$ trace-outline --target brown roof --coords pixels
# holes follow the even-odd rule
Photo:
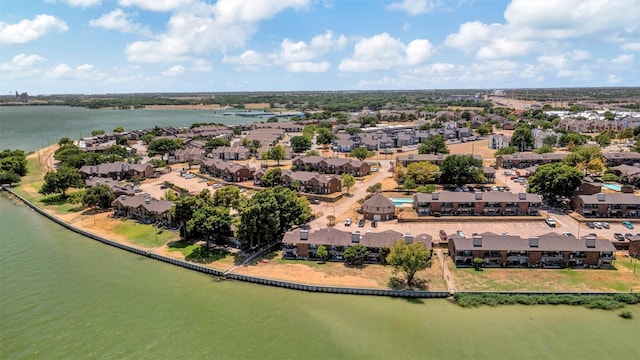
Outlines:
[[[151,197],[133,196],[129,196],[123,195],[115,199],[113,203],[118,203],[125,207],[136,208],[141,206],[145,208],[148,212],[155,212],[160,214],[166,212],[173,206],[173,202],[170,201],[160,200]]]
[[[396,206],[395,205],[392,200],[391,200],[382,194],[381,193],[377,193],[363,203],[363,207],[390,207],[394,208]]]
[[[418,193],[414,194],[414,202],[418,203],[431,202],[493,202],[497,203],[506,202],[518,202],[537,203],[542,202],[542,198],[539,194],[523,193],[499,192],[495,191],[489,192],[479,192],[475,193],[465,192],[460,192],[442,191],[442,192],[430,194]],[[437,196],[437,200],[433,198]]]
[[[576,198],[581,199],[584,204],[633,204],[640,205],[640,196],[635,196],[634,194],[626,193],[597,193],[599,194],[587,195],[580,195]]]
[[[491,233],[483,233],[476,236],[482,237],[480,246],[474,246],[474,237],[462,238],[456,235],[451,236],[449,241],[453,241],[456,251],[467,250],[482,250],[505,251],[594,251],[615,252],[616,250],[613,244],[609,240],[594,239],[595,243],[595,247],[587,247],[587,237],[578,238],[564,236],[556,233],[550,233],[536,237],[538,238],[538,247],[531,247],[529,238],[521,238],[517,236],[504,236]]]
[[[360,239],[359,244],[368,247],[391,247],[396,240],[405,239],[405,235],[399,232],[392,230],[388,230],[381,232],[368,232],[364,234],[357,232],[353,233],[332,228],[323,228],[313,232],[309,232],[307,240],[301,240],[301,231],[307,231],[300,228],[296,228],[286,233],[283,238],[282,242],[288,244],[298,244],[305,243],[317,245],[345,246],[358,244],[352,241],[352,237],[358,235]],[[425,234],[420,234],[413,237],[413,241],[424,243],[427,248],[431,248],[432,236]]]

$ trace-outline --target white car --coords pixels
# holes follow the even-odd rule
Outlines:
[[[549,217],[545,219],[545,222],[551,227],[556,227],[556,223],[555,219],[554,219],[550,217]]]
[[[457,233],[457,235],[463,238],[465,237],[465,234],[462,230],[458,230]]]

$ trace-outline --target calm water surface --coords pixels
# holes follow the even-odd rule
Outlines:
[[[214,282],[207,276],[124,252],[68,232],[25,207],[0,197],[0,359],[141,359],[237,359],[256,358],[279,359],[340,359],[347,358],[376,359],[615,359],[640,357],[640,306],[630,307],[637,318],[630,321],[619,318],[616,312],[561,306],[508,306],[495,308],[463,309],[442,300],[413,301],[398,299],[304,293],[237,282]],[[3,147],[15,148],[20,139],[8,139],[4,127],[10,122],[16,134],[31,133],[17,123],[30,128],[31,109],[19,120],[7,119],[3,110],[0,137]],[[60,124],[45,131],[54,139],[67,135],[67,125],[59,118]],[[22,142],[29,151],[38,147],[38,138],[26,136]],[[104,120],[96,118],[78,131],[88,133]],[[119,126],[115,118],[109,127]]]

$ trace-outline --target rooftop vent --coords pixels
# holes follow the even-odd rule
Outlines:
[[[605,199],[606,194],[604,193],[598,193],[597,196],[597,200],[601,202],[606,200]]]
[[[361,238],[361,235],[359,231],[357,231],[351,234],[351,242],[354,243],[359,243]]]
[[[539,244],[539,238],[535,236],[529,238],[529,246],[537,248]]]
[[[411,244],[413,241],[413,235],[411,233],[407,232],[404,236],[405,242],[407,244]]]
[[[527,194],[525,193],[519,193],[519,200],[526,200],[526,198]]]
[[[150,198],[145,198],[144,202],[146,203],[144,204],[148,204],[146,205],[150,204],[151,201]]]
[[[432,195],[432,200],[439,200],[439,192],[433,192]]]
[[[483,194],[482,192],[475,192],[475,200],[482,200]]]
[[[309,231],[305,229],[301,229],[303,230],[300,230],[300,240],[308,240],[309,236]]]
[[[589,248],[595,248],[596,246],[596,242],[597,238],[594,236],[587,236],[585,239],[586,243],[586,247]]]
[[[473,246],[476,247],[482,247],[482,239],[483,239],[482,235],[473,235]]]

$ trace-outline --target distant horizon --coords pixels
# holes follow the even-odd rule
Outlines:
[[[0,23],[0,93],[27,91],[36,94],[106,94],[172,92],[350,91],[445,89],[484,89],[626,87],[640,86],[640,2],[635,0],[305,0],[30,0],[26,1],[3,1]]]

